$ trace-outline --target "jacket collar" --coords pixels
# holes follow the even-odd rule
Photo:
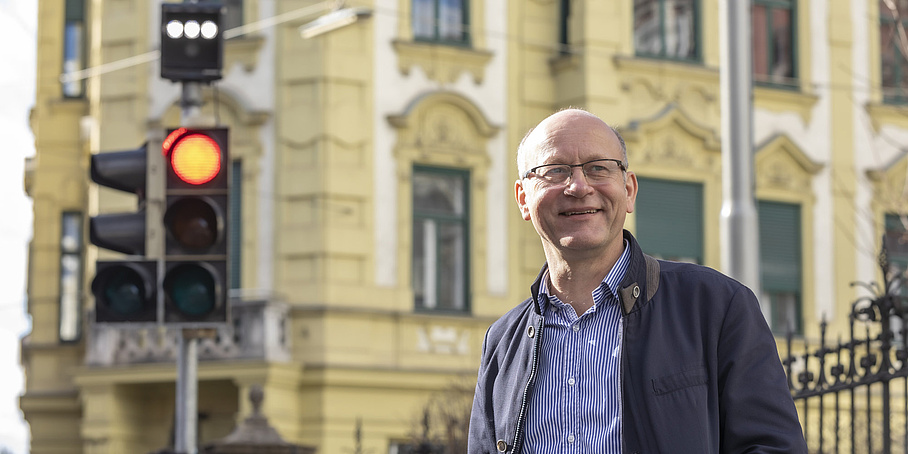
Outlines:
[[[630,256],[626,273],[624,279],[619,286],[619,296],[625,315],[651,300],[659,286],[659,263],[653,258],[644,254],[636,240],[630,232],[624,230],[623,235],[630,250]],[[531,287],[534,311],[541,316],[543,306],[539,292],[542,280],[548,268],[547,262],[542,268]]]

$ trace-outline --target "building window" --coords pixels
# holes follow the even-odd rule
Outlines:
[[[421,41],[429,41],[447,44],[465,45],[469,44],[469,17],[467,9],[468,0],[414,0],[412,13],[413,33],[415,39]]]
[[[63,74],[72,73],[86,69],[85,48],[85,5],[84,0],[65,0],[65,15],[63,39]],[[62,82],[63,97],[83,97],[85,86],[84,80]]]
[[[885,216],[885,244],[889,261],[892,268],[891,272],[896,273],[900,273],[908,280],[908,246],[908,214],[898,214],[890,213]],[[908,294],[908,281],[906,281],[903,290]]]
[[[233,160],[230,177],[231,181],[230,187],[229,226],[229,243],[228,247],[230,252],[229,274],[230,286],[231,289],[241,288],[242,240],[242,184],[243,180],[241,160]]]
[[[643,178],[638,177],[639,187],[635,209],[637,222],[636,235],[645,252],[652,256],[668,260],[698,263],[703,263],[703,239],[704,235],[703,218],[703,189],[702,184]]]
[[[908,64],[906,64],[906,47],[908,43],[902,37],[908,23],[908,0],[893,0],[897,10],[892,10],[886,5],[889,0],[881,0],[879,4],[880,24],[881,74],[881,82],[884,100],[885,102],[900,103],[908,102]]]
[[[757,206],[758,214],[760,252],[760,272],[762,287],[762,300],[770,326],[775,333],[783,335],[790,331],[796,334],[802,333],[801,299],[802,292],[801,223],[800,206],[796,204],[758,201]]]
[[[638,56],[694,61],[699,59],[698,32],[698,9],[697,0],[634,0],[634,39],[635,51]]]
[[[83,240],[83,231],[82,214],[78,212],[64,212],[61,217],[60,256],[60,278],[59,287],[60,297],[58,333],[61,342],[77,342],[81,337],[81,284],[83,275],[82,262]]]
[[[753,45],[753,70],[755,82],[777,85],[795,85],[797,75],[795,64],[795,0],[753,0],[752,15]]]
[[[571,0],[561,0],[559,8],[559,54],[565,55],[570,53],[569,38],[570,3]]]
[[[469,311],[468,246],[468,199],[469,177],[466,171],[416,166],[414,170],[412,183],[413,201],[412,282],[416,309],[421,310],[464,312]]]

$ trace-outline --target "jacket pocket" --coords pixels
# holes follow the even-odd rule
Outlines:
[[[705,365],[694,365],[686,368],[678,372],[652,379],[653,393],[658,396],[668,394],[683,389],[708,383],[708,373]]]

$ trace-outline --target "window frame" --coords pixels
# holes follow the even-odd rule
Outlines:
[[[432,28],[433,32],[431,36],[419,35],[415,26],[411,25],[412,32],[414,41],[419,42],[452,46],[459,47],[472,47],[472,42],[470,10],[470,0],[459,0],[461,3],[462,31],[460,40],[450,39],[446,39],[439,36],[439,30],[441,11],[440,6],[447,0],[413,0],[411,3],[411,24],[415,24],[419,22],[415,16],[419,8],[415,7],[419,3],[431,3],[435,14]]]
[[[901,214],[887,211],[884,215],[884,237],[886,242],[887,258],[890,262],[890,266],[894,265],[904,272],[908,272],[908,244],[893,251],[893,245],[892,243],[897,235],[904,235],[908,234],[908,230],[901,222],[900,216],[908,216],[908,214]],[[908,292],[908,282],[906,282],[903,290]]]
[[[411,269],[411,278],[410,287],[413,291],[413,307],[416,312],[434,313],[467,314],[471,313],[471,309],[470,246],[471,242],[470,235],[471,173],[469,169],[453,168],[419,164],[414,164],[412,170],[414,177],[417,173],[430,175],[453,176],[460,178],[462,182],[463,214],[459,219],[455,216],[436,213],[426,213],[417,211],[415,200],[415,190],[411,191],[412,222],[410,263]],[[437,307],[440,298],[441,286],[436,286],[435,293],[436,307],[429,307],[418,302],[415,287],[416,274],[414,270],[415,264],[416,224],[423,220],[440,221],[447,225],[457,225],[462,231],[463,239],[461,247],[462,262],[456,265],[460,267],[463,278],[462,287],[463,302],[461,308]],[[441,268],[437,259],[432,268],[435,274],[435,281],[440,282]],[[415,177],[410,183],[415,185]]]
[[[789,10],[789,27],[792,76],[780,81],[773,81],[771,74],[764,74],[765,80],[758,79],[756,72],[753,68],[753,80],[755,85],[785,89],[798,89],[800,85],[800,68],[798,62],[799,53],[798,44],[798,0],[751,0],[751,26],[754,27],[753,18],[753,8],[758,5],[763,6],[766,12],[766,25],[767,67],[770,71],[773,57],[773,18],[772,11],[780,9]],[[756,54],[752,49],[752,54],[756,60]]]
[[[772,331],[778,335],[787,335],[790,330],[793,335],[802,335],[804,331],[804,296],[805,260],[803,252],[804,245],[803,230],[803,205],[796,202],[786,202],[774,200],[760,199],[757,203],[757,208],[760,238],[760,278],[761,286],[760,293],[763,298],[769,298],[769,301],[763,301],[762,305],[767,312],[766,317]],[[797,273],[797,289],[768,286],[764,271],[768,268],[765,247],[766,236],[763,231],[763,223],[767,218],[764,207],[782,207],[786,209],[792,209],[795,214],[796,225],[791,226],[796,237],[797,246],[793,252],[798,262],[795,266]],[[777,299],[792,294],[795,298],[795,315],[794,326],[778,326],[774,323]]]
[[[61,74],[66,74],[68,69],[72,72],[84,70],[87,66],[87,41],[86,10],[88,6],[86,0],[65,0],[63,16],[62,50],[61,61]],[[61,94],[64,99],[83,99],[86,95],[86,81],[82,80],[61,82]],[[76,38],[69,34],[75,29],[78,33],[78,43],[73,43],[69,40]],[[78,67],[72,68],[67,68],[69,61],[75,61]],[[74,58],[70,59],[70,52],[75,52]]]
[[[899,85],[899,81],[904,77],[902,75],[908,70],[908,56],[904,55],[897,42],[897,38],[895,38],[892,46],[892,50],[894,54],[892,59],[894,66],[893,70],[895,74],[893,78],[896,82],[896,86],[888,86],[884,85],[883,75],[885,74],[884,67],[886,63],[886,59],[883,54],[884,44],[882,41],[882,32],[884,25],[893,25],[901,22],[904,28],[908,29],[908,17],[905,17],[900,20],[888,17],[888,10],[879,7],[879,32],[878,36],[880,40],[879,44],[880,48],[880,89],[882,93],[882,99],[885,104],[908,104],[908,82],[903,85]]]
[[[671,0],[650,0],[658,3],[660,52],[658,53],[641,52],[638,48],[636,34],[637,29],[636,18],[636,4],[633,9],[634,21],[632,28],[634,51],[635,56],[639,58],[659,59],[667,61],[685,63],[702,64],[703,59],[702,18],[702,0],[690,0],[692,9],[693,25],[694,53],[689,57],[680,57],[667,55],[666,50],[666,31],[665,16],[666,2]]]
[[[84,252],[85,248],[84,233],[84,217],[81,211],[62,211],[60,219],[60,254],[58,276],[58,340],[64,344],[80,342],[82,335],[82,312],[83,300],[82,296],[84,273]],[[67,263],[74,263],[75,265],[72,275],[67,275]],[[64,323],[68,324],[72,334],[64,334]],[[67,232],[68,226],[77,229],[73,232]],[[72,280],[71,284],[67,286],[67,280]],[[70,222],[66,219],[70,217],[74,218]],[[66,307],[73,304],[75,307]]]

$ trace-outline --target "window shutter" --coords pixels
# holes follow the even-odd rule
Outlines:
[[[697,263],[703,263],[703,189],[701,184],[644,178],[638,178],[639,188],[636,205],[637,219],[637,236],[642,247],[648,254],[671,260],[693,261]]]
[[[800,206],[795,204],[759,201],[758,208],[761,273],[762,285],[765,290],[776,292],[782,291],[800,293],[802,276],[801,267]]]

